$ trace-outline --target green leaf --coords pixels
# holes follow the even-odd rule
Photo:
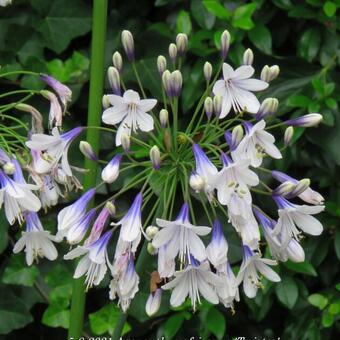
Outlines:
[[[48,307],[45,311],[42,318],[42,323],[50,327],[56,327],[54,328],[61,327],[67,329],[69,328],[70,310],[64,308],[64,306],[52,303]]]
[[[21,328],[33,321],[32,317],[24,302],[19,298],[7,287],[1,286],[0,289],[0,297],[1,295],[0,304],[0,334],[5,334],[9,333],[13,330]]]
[[[317,276],[317,273],[312,265],[308,262],[307,261],[299,263],[295,263],[290,261],[288,261],[284,263],[284,266],[291,270],[295,271],[296,272],[312,276]]]
[[[287,100],[287,106],[294,107],[305,108],[309,106],[310,100],[309,98],[303,95],[293,95],[295,96],[290,96]]]
[[[210,332],[214,334],[217,338],[218,339],[222,339],[225,333],[226,329],[226,322],[224,317],[223,314],[214,307],[211,307],[209,310],[206,321],[207,321],[207,326]]]
[[[177,18],[176,28],[178,33],[186,33],[188,36],[191,32],[192,26],[190,15],[187,11],[183,10],[181,10],[178,15]]]
[[[325,102],[328,107],[329,108],[333,110],[337,109],[338,105],[337,106],[337,101],[333,98],[326,98]]]
[[[328,299],[324,296],[316,293],[317,294],[313,294],[308,297],[308,302],[312,305],[319,308],[321,310],[322,310],[326,307],[328,303]]]
[[[336,4],[334,2],[330,1],[326,1],[323,6],[323,10],[325,14],[329,17],[333,17],[336,12],[337,8]]]
[[[9,284],[22,285],[32,287],[36,279],[39,275],[39,271],[36,266],[32,266],[28,267],[24,259],[24,256],[18,255],[12,255],[11,259],[10,259],[9,263],[5,269],[2,280],[4,283]]]
[[[37,29],[41,33],[44,38],[46,46],[57,53],[59,53],[66,49],[72,40],[87,33],[91,30],[91,16],[90,7],[84,2],[80,0],[75,0],[71,1],[65,0],[54,0],[47,15]]]
[[[283,277],[281,282],[277,283],[275,287],[276,294],[280,302],[286,306],[287,308],[292,309],[294,306],[298,298],[298,287],[296,283],[293,278],[289,277]]]
[[[334,317],[333,315],[329,313],[329,310],[324,310],[322,316],[322,323],[323,327],[328,328],[332,326],[334,322]]]
[[[329,306],[329,310],[330,314],[335,315],[339,315],[340,313],[340,302],[336,303],[333,303]]]
[[[164,325],[164,335],[165,339],[169,340],[173,338],[179,330],[181,327],[185,319],[183,313],[178,313],[168,318]]]
[[[224,7],[218,0],[203,0],[203,4],[207,10],[209,12],[214,15],[218,18],[224,20],[228,20],[231,16],[231,12]]]
[[[298,44],[298,54],[303,58],[309,61],[310,62],[315,58],[318,52],[320,47],[321,37],[320,32],[318,28],[310,28],[304,32],[301,37]]]
[[[237,28],[240,28],[245,30],[249,30],[253,28],[254,27],[254,23],[251,18],[257,6],[255,3],[250,3],[252,4],[248,4],[241,6],[237,7],[234,13],[233,14],[232,25]]]
[[[272,52],[272,39],[270,31],[262,24],[257,24],[255,28],[248,32],[248,34],[249,38],[254,45],[260,50],[267,54],[271,54]]]
[[[107,333],[112,336],[118,319],[120,315],[120,310],[115,304],[111,303],[105,306],[99,310],[89,315],[90,324],[91,330],[95,335],[101,335]],[[128,323],[125,323],[123,329],[122,335],[126,334],[131,328]]]
[[[0,212],[0,254],[7,248],[8,242],[8,227],[9,225],[6,219],[3,208]]]

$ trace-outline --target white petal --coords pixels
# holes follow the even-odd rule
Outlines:
[[[154,237],[152,241],[152,245],[156,248],[158,248],[164,245],[170,241],[173,237],[175,232],[177,231],[176,228],[165,228],[160,230],[159,230]]]
[[[235,87],[233,93],[234,95],[237,99],[242,109],[246,109],[249,113],[257,113],[260,107],[260,104],[256,96],[252,93],[246,90],[240,89],[242,88]]]
[[[91,264],[91,262],[88,256],[84,256],[79,262],[77,266],[74,274],[74,278],[79,278],[85,274],[88,270]]]
[[[157,103],[157,100],[155,99],[142,99],[139,104],[137,108],[144,112],[147,112],[153,109]]]
[[[238,80],[237,78],[237,81],[234,81],[235,85],[245,90],[252,91],[260,91],[266,89],[269,85],[269,84],[263,81],[256,79],[246,79]]]
[[[109,109],[104,110],[103,114],[102,115],[102,121],[106,124],[110,125],[114,125],[122,121],[124,118],[128,113],[128,109],[127,105],[123,104],[120,104],[120,105],[108,108]]]
[[[172,292],[170,302],[171,306],[176,307],[180,306],[185,300],[189,292],[189,285],[187,277],[187,275],[184,275]]]
[[[123,95],[124,102],[130,104],[128,103],[132,103],[139,104],[140,102],[140,97],[138,93],[138,92],[131,90],[127,90]]]
[[[256,267],[260,273],[264,276],[269,280],[273,282],[277,282],[281,281],[280,276],[272,269],[270,267],[259,261],[256,261]]]
[[[294,220],[294,221],[299,228],[306,233],[317,236],[321,234],[323,230],[323,227],[321,223],[315,218],[311,216],[302,213],[296,212],[295,212],[291,214]]]
[[[226,80],[232,78],[234,74],[234,70],[229,64],[225,63],[223,63],[223,78]]]
[[[222,107],[221,114],[220,112],[219,119],[222,119],[227,116],[231,109],[232,103],[231,97],[228,91],[223,95]]]
[[[226,94],[227,90],[225,85],[225,81],[223,80],[217,80],[214,85],[212,91],[214,95],[219,95],[224,97]]]
[[[125,117],[125,118],[121,123],[117,131],[116,138],[115,143],[116,141],[116,146],[120,146],[121,144],[121,137],[123,132],[125,132],[129,137],[131,134],[131,119],[129,115]]]
[[[203,277],[198,273],[197,278],[197,282],[199,291],[204,298],[208,301],[213,304],[218,304],[219,302],[218,296],[212,286],[211,286],[206,282],[205,281]]]
[[[188,231],[188,242],[190,249],[190,253],[199,261],[203,261],[206,257],[206,253],[204,244],[202,241],[195,233]]]
[[[250,65],[242,65],[235,70],[233,76],[232,75],[233,81],[237,81],[249,78],[253,75],[255,71],[253,67]]]
[[[154,126],[154,122],[152,116],[142,111],[138,110],[136,114],[136,119],[139,129],[146,132],[153,130]]]

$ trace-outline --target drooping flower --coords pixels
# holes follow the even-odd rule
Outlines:
[[[232,107],[235,112],[246,111],[252,113],[257,113],[260,107],[260,103],[256,97],[251,91],[260,91],[266,89],[269,84],[261,80],[250,78],[253,75],[255,71],[253,67],[249,65],[243,65],[235,70],[228,64],[224,62],[223,67],[223,80],[219,80],[214,84],[213,91],[214,95],[219,95],[223,97],[222,111],[219,117],[221,119],[225,117],[230,111]]]
[[[58,229],[64,236],[68,231],[69,229],[76,224],[85,216],[88,203],[91,201],[95,194],[95,189],[90,189],[81,196],[81,197],[72,204],[62,209],[59,213],[57,218],[58,220]]]
[[[54,126],[60,128],[62,125],[63,112],[59,101],[55,94],[49,91],[45,90],[41,91],[41,93],[44,97],[50,101],[50,108],[48,121],[48,125],[51,130]]]
[[[215,176],[217,175],[218,171],[214,164],[211,162],[199,145],[195,144],[193,146],[193,151],[195,159],[196,165],[196,174],[203,180],[203,184],[204,191],[210,201],[213,198],[215,185]]]
[[[19,253],[24,249],[26,256],[26,261],[29,266],[32,265],[33,261],[41,257],[41,258],[46,257],[47,259],[52,261],[56,259],[58,254],[57,250],[52,241],[55,241],[55,237],[51,235],[49,231],[44,230],[37,214],[38,213],[25,211],[24,215],[26,223],[26,231],[23,231],[21,237],[14,246],[13,251],[15,253]]]
[[[286,246],[291,239],[292,238],[298,239],[300,233],[299,229],[308,234],[316,236],[321,234],[323,230],[322,224],[315,218],[311,215],[317,214],[323,211],[325,207],[321,205],[316,206],[300,205],[294,204],[290,202],[286,199],[280,196],[272,196],[277,205],[279,209],[278,211],[279,217],[278,221],[273,231],[273,234],[276,235],[280,234],[283,246]]]
[[[102,171],[101,176],[102,180],[107,183],[112,183],[118,178],[119,174],[119,170],[120,164],[122,157],[123,156],[119,154],[112,158],[112,159],[104,168]]]
[[[233,308],[233,303],[240,300],[239,295],[239,291],[238,286],[236,283],[236,278],[228,261],[222,266],[221,267],[221,271],[217,272],[217,275],[223,280],[223,284],[219,286],[216,290],[221,303],[227,308]]]
[[[238,285],[243,281],[243,288],[245,293],[247,297],[252,298],[256,296],[257,291],[260,286],[260,279],[257,272],[259,271],[261,274],[269,280],[274,282],[278,282],[281,280],[278,274],[273,270],[269,267],[277,264],[275,260],[266,259],[261,257],[259,253],[253,252],[247,245],[243,245],[243,261],[242,263],[236,279],[236,284]]]
[[[223,284],[223,280],[215,274],[211,272],[210,267],[208,262],[200,263],[190,255],[191,259],[190,262],[184,270],[175,272],[175,278],[171,281],[161,287],[164,290],[173,289],[171,295],[170,302],[171,306],[176,307],[180,306],[189,295],[193,309],[196,310],[197,304],[201,304],[200,295],[201,295],[209,302],[213,304],[219,304],[219,299],[216,290]]]
[[[165,278],[173,276],[173,275],[175,271],[175,267],[176,263],[175,264],[175,259],[171,257],[169,257],[168,253],[168,249],[169,244],[165,244],[158,249],[158,272],[160,276],[160,277]]]
[[[64,107],[64,110],[66,110],[67,103],[71,101],[72,97],[72,92],[69,87],[61,83],[61,82],[49,75],[44,74],[40,74],[41,79],[52,88],[54,89],[54,90],[58,95]]]
[[[253,126],[251,123],[246,122],[245,125],[246,131],[246,135],[239,144],[235,151],[232,152],[232,156],[234,160],[241,159],[249,159],[252,166],[257,167],[261,165],[264,155],[267,154],[273,158],[278,159],[283,158],[278,148],[274,145],[275,139],[271,134],[264,130],[266,125],[265,120],[261,120]]]
[[[121,139],[122,133],[126,133],[129,137],[131,135],[131,131],[135,133],[138,130],[147,132],[153,130],[154,124],[152,116],[146,113],[153,109],[157,102],[157,99],[141,99],[138,93],[132,90],[127,90],[122,97],[117,95],[107,95],[112,106],[104,111],[102,117],[103,122],[110,125],[121,123],[117,131],[116,138],[116,144],[117,146],[121,145]]]
[[[227,241],[224,236],[222,226],[219,220],[215,219],[212,231],[212,238],[209,244],[206,249],[207,257],[211,264],[218,270],[225,266],[227,260],[228,245]]]
[[[107,270],[107,246],[110,239],[112,235],[112,229],[103,234],[100,238],[93,242],[84,246],[78,246],[65,255],[63,259],[69,260],[73,259],[77,257],[83,256],[79,262],[77,266],[74,274],[74,278],[79,278],[85,274],[86,276],[85,282],[88,288],[92,287],[92,285],[98,285],[103,279]]]
[[[23,212],[27,210],[36,212],[40,210],[41,206],[41,203],[37,196],[32,193],[32,190],[36,190],[39,188],[35,185],[27,184],[23,177],[21,169],[17,161],[14,159],[13,161],[15,165],[14,180],[12,179],[1,170],[0,171],[0,209],[4,203],[6,217],[10,225],[14,224],[16,219],[21,224],[23,221]]]
[[[324,197],[321,194],[314,190],[309,187],[308,188],[298,195],[298,197],[307,203],[315,205],[322,205],[324,201]],[[277,180],[282,183],[287,181],[296,184],[300,181],[282,172],[275,170],[273,171],[272,172],[272,176]]]
[[[100,236],[104,228],[108,218],[110,216],[110,212],[108,207],[106,205],[100,212],[97,217],[94,223],[89,236],[86,240],[86,244],[89,244],[95,242]]]
[[[133,256],[132,253],[129,257],[127,265],[125,266],[125,270],[118,274],[112,273],[113,277],[110,283],[110,299],[114,299],[117,295],[119,299],[119,304],[125,313],[129,307],[132,300],[139,289],[139,277],[135,269]]]
[[[139,192],[135,198],[133,203],[128,211],[122,219],[116,223],[112,222],[111,225],[121,225],[121,236],[122,240],[128,242],[132,242],[140,237],[142,229],[141,212],[141,208],[143,196]]]
[[[56,167],[61,158],[61,167],[67,176],[72,176],[72,171],[70,165],[68,161],[68,150],[73,140],[83,131],[83,127],[77,127],[65,133],[60,135],[57,127],[52,129],[52,135],[38,134],[34,134],[31,136],[31,140],[27,141],[26,144],[29,148],[33,150],[44,151],[41,157],[37,161],[35,166],[37,173],[49,173],[52,169]]]
[[[181,262],[183,263],[187,259],[190,263],[190,258],[185,257],[190,255],[191,253],[197,260],[202,261],[206,258],[206,253],[204,245],[199,236],[207,235],[212,228],[203,226],[195,226],[190,223],[189,218],[189,208],[187,203],[184,203],[175,221],[169,221],[157,218],[156,221],[157,225],[162,228],[153,238],[152,243],[155,248],[159,248],[167,244],[167,253],[166,257],[170,259],[175,259],[178,254]]]

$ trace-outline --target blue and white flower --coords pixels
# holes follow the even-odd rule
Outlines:
[[[161,302],[162,290],[163,289],[158,288],[155,292],[151,293],[150,294],[148,298],[146,303],[145,310],[146,314],[150,317],[157,313],[160,307]]]
[[[126,214],[121,220],[116,223],[112,222],[111,225],[116,225],[114,226],[121,225],[121,230],[120,235],[122,240],[128,242],[132,242],[141,237],[142,227],[141,213],[142,199],[142,195],[140,192],[135,198],[133,203]]]
[[[242,263],[236,279],[236,284],[238,285],[243,281],[243,288],[245,293],[247,297],[252,298],[256,296],[258,288],[260,287],[260,279],[257,272],[259,272],[265,277],[269,280],[273,282],[277,282],[281,281],[279,275],[273,270],[269,267],[277,264],[276,260],[261,258],[260,254],[252,251],[247,245],[243,245],[243,261]]]
[[[210,262],[215,268],[218,272],[219,270],[224,268],[227,261],[228,243],[224,236],[222,226],[219,220],[215,219],[212,230],[212,237],[211,241],[207,247],[206,250],[207,257]]]
[[[307,203],[315,205],[322,205],[324,202],[324,198],[321,194],[314,190],[309,187],[308,188],[298,195],[298,197]],[[277,180],[282,183],[287,182],[291,182],[292,184],[296,184],[300,181],[282,172],[275,170],[273,171],[272,172],[272,176]]]
[[[227,63],[223,63],[223,79],[215,82],[213,89],[214,95],[219,95],[223,97],[222,111],[219,117],[221,119],[225,117],[230,111],[232,107],[235,113],[246,111],[252,113],[257,113],[260,107],[259,99],[250,91],[260,91],[266,89],[269,84],[261,80],[251,78],[255,71],[253,67],[249,65],[243,65],[235,70]]]
[[[155,248],[159,248],[166,245],[166,257],[170,259],[175,259],[178,254],[181,262],[184,263],[187,258],[190,262],[189,254],[192,254],[197,260],[202,261],[206,258],[205,246],[199,236],[207,235],[212,228],[204,226],[195,226],[190,223],[189,218],[189,208],[187,203],[184,203],[175,221],[169,221],[157,218],[156,221],[157,225],[162,228],[153,238],[152,243]]]
[[[57,218],[58,220],[58,231],[60,236],[64,236],[74,225],[78,224],[81,219],[85,216],[87,206],[94,196],[95,194],[95,189],[90,189],[81,196],[81,197],[72,204],[62,209],[59,213]]]
[[[191,259],[190,262],[184,270],[178,271],[175,272],[175,278],[171,281],[161,287],[164,290],[173,289],[171,295],[170,302],[171,306],[176,307],[180,306],[189,295],[193,309],[196,310],[197,304],[201,304],[200,295],[201,295],[209,302],[213,304],[219,304],[219,298],[216,292],[223,283],[223,280],[215,274],[211,272],[210,267],[208,262],[200,263],[190,255]]]
[[[126,133],[129,137],[133,131],[135,133],[139,130],[146,132],[153,130],[154,126],[154,122],[152,116],[147,113],[153,109],[157,103],[157,99],[140,99],[138,92],[131,90],[126,90],[122,97],[117,95],[108,95],[108,98],[112,106],[104,111],[102,116],[102,120],[105,124],[112,125],[120,124],[116,136],[116,144],[117,146],[121,145],[121,139],[122,133]]]
[[[201,148],[197,144],[193,144],[193,151],[195,159],[196,165],[196,173],[203,181],[203,190],[207,196],[207,197],[211,201],[214,195],[215,183],[215,178],[218,172],[217,168],[215,166],[209,159]]]
[[[273,135],[264,130],[266,125],[265,120],[261,120],[254,125],[247,122],[245,124],[246,134],[242,140],[239,144],[235,151],[232,152],[232,156],[234,160],[243,159],[249,159],[250,163],[253,167],[257,167],[261,165],[264,156],[268,155],[273,158],[277,159],[281,159],[282,157],[281,153],[278,148],[274,145],[275,139]]]
[[[112,235],[112,230],[109,230],[100,237],[99,239],[92,243],[82,246],[78,246],[65,255],[64,254],[64,259],[69,260],[82,256],[82,257],[77,266],[74,274],[74,278],[79,278],[84,275],[86,275],[85,283],[88,289],[94,285],[98,285],[103,279],[106,273],[107,269],[107,264],[108,260],[107,249],[108,242],[109,242]]]
[[[37,190],[38,186],[30,184],[27,184],[23,176],[21,168],[16,159],[11,160],[15,166],[15,170],[12,179],[1,170],[0,171],[0,209],[4,203],[6,219],[8,220],[9,224],[13,225],[17,219],[20,224],[24,221],[23,214],[24,211],[32,211],[36,212],[40,210],[41,206],[41,203],[38,197],[32,193],[32,190]]]
[[[19,253],[24,249],[26,256],[26,262],[29,266],[33,264],[34,260],[38,260],[39,257],[43,258],[44,257],[52,261],[56,259],[58,255],[57,250],[52,241],[56,241],[55,236],[51,235],[49,231],[45,231],[36,212],[31,212],[25,211],[24,215],[26,223],[26,230],[22,232],[22,236],[19,239],[14,246],[13,251],[15,253]]]
[[[321,234],[323,230],[322,224],[315,218],[311,215],[317,214],[323,211],[325,207],[321,205],[316,206],[300,205],[294,204],[290,202],[286,199],[280,196],[272,196],[277,205],[279,209],[278,210],[279,218],[277,223],[273,231],[274,236],[280,234],[282,245],[287,246],[292,237],[297,240],[299,239],[300,231],[299,229],[308,234],[316,236]]]
[[[52,169],[56,167],[59,161],[61,160],[61,167],[67,176],[72,176],[72,171],[70,165],[68,161],[68,150],[73,140],[83,131],[83,127],[77,127],[63,134],[60,134],[58,128],[56,127],[52,129],[52,135],[40,134],[34,134],[31,136],[31,140],[27,141],[26,144],[30,149],[34,150],[43,151],[42,155],[37,161],[35,167],[36,171],[41,174],[45,173],[49,173]]]

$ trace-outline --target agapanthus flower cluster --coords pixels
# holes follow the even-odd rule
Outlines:
[[[0,151],[0,205],[4,207],[9,224],[26,222],[26,229],[14,247],[14,253],[25,249],[28,266],[40,256],[53,260],[58,256],[54,242],[67,241],[71,248],[63,259],[68,260],[79,258],[74,274],[75,278],[85,276],[86,289],[99,285],[106,275],[110,275],[109,298],[116,299],[124,312],[128,310],[132,300],[138,292],[145,257],[155,257],[154,271],[150,279],[150,294],[145,307],[147,315],[154,315],[159,309],[163,291],[171,290],[170,305],[178,308],[188,297],[195,311],[203,299],[233,309],[240,298],[240,286],[247,297],[255,298],[263,277],[272,282],[280,281],[279,270],[272,268],[280,261],[304,262],[305,254],[300,241],[304,234],[316,236],[322,234],[323,226],[313,215],[324,211],[323,196],[311,188],[309,179],[296,179],[280,171],[271,168],[274,160],[281,160],[294,135],[294,126],[307,127],[318,125],[322,118],[321,114],[314,113],[280,122],[275,114],[280,109],[277,98],[265,98],[261,103],[255,93],[266,90],[279,74],[279,67],[264,65],[258,80],[253,66],[254,54],[249,48],[245,51],[242,65],[234,67],[226,61],[230,45],[230,34],[225,30],[221,36],[221,60],[214,63],[204,62],[202,78],[205,88],[196,106],[188,112],[181,111],[180,99],[185,82],[181,70],[188,47],[188,37],[181,33],[169,47],[170,66],[165,56],[161,55],[157,58],[158,77],[163,100],[159,102],[143,88],[136,58],[133,35],[128,31],[122,31],[122,45],[136,77],[135,86],[127,87],[123,80],[124,74],[123,59],[119,51],[113,54],[113,65],[108,68],[109,92],[103,96],[102,130],[115,136],[113,157],[107,161],[101,160],[87,141],[81,141],[79,147],[81,153],[101,167],[101,183],[85,192],[71,204],[58,211],[56,236],[44,230],[37,213],[41,208],[48,209],[67,197],[68,193],[83,188],[75,173],[80,171],[86,176],[86,171],[69,164],[68,151],[71,145],[89,127],[76,127],[66,132],[62,131],[62,119],[73,94],[69,88],[48,75],[41,75],[41,79],[52,88],[54,92],[43,90],[42,95],[51,102],[46,134],[42,129],[42,117],[34,108],[24,107],[35,117],[26,145],[30,152],[30,162],[20,165],[16,157],[6,151]],[[232,263],[229,258],[226,225],[230,225],[239,236],[239,246],[243,256],[242,263]],[[92,203],[101,184],[109,185],[123,178],[121,187],[96,205]],[[277,209],[260,206],[261,194],[267,197]],[[284,138],[277,143],[273,133],[286,126]],[[123,194],[131,204],[127,211],[123,210]],[[265,240],[272,258],[263,257]],[[134,170],[134,177],[125,176],[127,169]],[[27,178],[23,177],[22,168],[28,173]],[[185,115],[184,121],[178,118]]]

